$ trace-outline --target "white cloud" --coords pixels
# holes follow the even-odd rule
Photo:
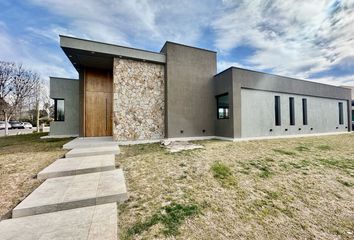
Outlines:
[[[213,11],[213,7],[214,0],[202,1],[203,0],[193,1],[184,0],[178,1],[129,0],[122,1],[110,0],[99,1],[93,0],[88,0],[84,1],[80,0],[63,1],[49,0],[31,0],[32,3],[45,8],[54,14],[63,17],[68,20],[68,24],[67,29],[76,36],[123,45],[131,45],[132,42],[142,45],[152,45],[157,48],[161,47],[166,40],[175,41],[187,44],[196,44],[203,32],[203,28],[209,24],[209,19]]]
[[[1,60],[6,61],[10,61],[22,64],[26,67],[30,69],[39,73],[44,80],[48,80],[48,76],[52,76],[53,75],[57,76],[78,77],[74,69],[67,68],[67,66],[65,62],[65,58],[58,56],[56,52],[53,52],[44,47],[39,47],[38,43],[29,39],[23,38],[21,39],[11,35],[8,28],[7,28],[6,24],[0,24],[0,44]]]
[[[158,51],[166,40],[198,46],[201,41],[205,42],[212,41],[219,52],[218,70],[222,70],[232,65],[244,68],[250,68],[261,71],[271,69],[274,73],[299,78],[308,78],[315,73],[339,66],[349,69],[354,68],[354,0],[273,0],[198,0],[194,1],[184,0],[177,1],[149,0],[84,0],[59,1],[55,0],[27,0],[50,16],[48,23],[35,22],[35,17],[31,24],[18,25],[24,28],[26,34],[15,36],[0,20],[0,51],[2,59],[22,62],[40,73],[44,77],[51,75],[70,77],[76,76],[76,72],[59,47],[58,35],[61,34]],[[244,45],[250,46],[256,50],[248,59],[232,59],[231,50]],[[336,78],[328,77],[314,80],[314,81],[341,82],[346,81],[354,85],[351,77]],[[205,29],[210,30],[206,35]]]
[[[256,49],[255,53],[247,59],[248,63],[258,69],[271,69],[274,73],[307,79],[312,74],[328,69],[339,64],[349,64],[345,62],[354,57],[354,0],[334,1],[317,0],[311,1],[302,0],[298,1],[283,0],[267,1],[257,0],[233,1],[224,1],[224,11],[219,13],[219,17],[212,25],[216,33],[215,45],[223,55],[238,46],[247,45]]]

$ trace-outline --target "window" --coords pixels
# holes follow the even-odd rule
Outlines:
[[[54,99],[54,121],[64,121],[64,99]]]
[[[302,101],[302,109],[303,121],[303,125],[308,125],[307,110],[307,99],[303,98]]]
[[[280,126],[281,124],[281,113],[280,100],[280,96],[275,96],[275,124],[276,126]]]
[[[228,119],[229,117],[229,100],[228,93],[224,94],[221,95],[217,96],[216,95],[217,101],[217,118],[220,119]]]
[[[294,99],[295,98],[291,97],[289,99],[289,105],[290,121],[290,125],[295,125],[295,110]]]
[[[339,117],[339,124],[342,125],[344,124],[343,113],[343,103],[341,102],[338,103]]]

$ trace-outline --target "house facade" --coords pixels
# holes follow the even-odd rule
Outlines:
[[[153,52],[64,36],[60,36],[60,46],[79,74],[79,79],[50,78],[50,96],[55,102],[55,121],[51,123],[50,136],[67,135],[87,137],[112,136],[114,140],[122,142],[126,141],[153,140],[181,138],[206,138],[217,137],[230,139],[255,137],[351,131],[351,93],[349,89],[268,74],[232,67],[218,74],[216,68],[216,52],[170,42],[166,42],[160,52]]]

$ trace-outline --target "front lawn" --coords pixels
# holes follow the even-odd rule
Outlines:
[[[40,181],[36,179],[36,174],[55,160],[63,156],[66,151],[62,149],[62,145],[71,139],[40,139],[41,136],[47,135],[47,133],[35,133],[31,134],[5,137],[0,137],[0,219],[8,218],[12,209],[24,198],[40,185]]]
[[[240,142],[232,142],[212,140],[197,142],[205,146],[205,149],[173,153],[169,153],[158,144],[150,144],[121,147],[121,155],[117,156],[116,161],[124,169],[130,200],[119,207],[119,231],[120,239],[152,239],[156,238],[185,239],[354,239],[354,134],[328,136]]]

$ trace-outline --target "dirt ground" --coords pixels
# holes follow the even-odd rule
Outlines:
[[[124,169],[130,199],[119,207],[119,239],[354,239],[354,134],[328,136],[240,142],[216,141],[197,141],[206,148],[176,153],[170,153],[158,144],[150,144],[121,147],[121,155],[116,157],[117,164]]]
[[[33,134],[15,136],[3,137],[0,138],[0,219],[9,218],[12,210],[15,206],[36,188],[40,185],[40,181],[36,179],[36,174],[58,158],[64,156],[66,151],[62,149],[62,145],[69,141],[71,139],[40,139],[41,136],[47,135],[47,133]]]

